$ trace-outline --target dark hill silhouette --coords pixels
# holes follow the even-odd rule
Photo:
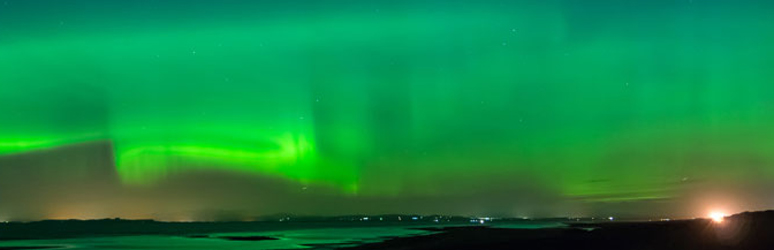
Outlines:
[[[774,211],[765,211],[761,212],[747,212],[728,217],[720,224],[707,219],[686,220],[663,222],[631,222],[588,224],[575,224],[568,228],[534,229],[509,229],[482,227],[461,227],[441,229],[438,234],[392,239],[383,242],[363,245],[349,249],[475,249],[545,249],[587,249],[591,250],[610,249],[622,250],[627,249],[643,250],[648,249],[701,249],[705,250],[756,249],[774,249]]]
[[[423,228],[438,233],[411,237],[400,237],[349,248],[354,250],[361,249],[500,249],[617,249],[705,249],[710,250],[753,249],[774,249],[774,211],[747,212],[730,216],[720,223],[707,219],[641,222],[574,223],[562,228],[528,229],[509,229],[484,226],[443,227]],[[130,235],[163,235],[202,238],[214,233],[233,232],[256,232],[268,230],[315,228],[378,226],[411,226],[405,222],[354,222],[342,219],[350,217],[332,217],[328,219],[318,218],[309,221],[287,222],[270,221],[256,222],[160,222],[149,220],[127,220],[113,219],[82,221],[78,220],[54,220],[24,223],[0,223],[0,240],[31,239],[49,239]],[[265,237],[230,238],[229,240],[246,241],[273,240]],[[343,247],[339,245],[315,245],[309,247],[329,249]]]

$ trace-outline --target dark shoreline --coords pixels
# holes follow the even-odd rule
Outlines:
[[[745,213],[726,218],[721,224],[707,219],[702,219],[662,222],[581,223],[573,224],[566,228],[524,229],[509,229],[483,226],[471,227],[451,227],[440,229],[440,233],[418,236],[393,238],[382,242],[365,244],[353,247],[341,248],[350,250],[371,249],[425,249],[487,249],[491,250],[506,249],[587,249],[591,250],[610,249],[622,250],[629,249],[704,249],[708,250],[755,249],[774,249],[774,211]],[[424,230],[439,231],[439,229],[428,228]]]
[[[315,244],[303,245],[315,249],[425,249],[494,249],[587,249],[591,250],[610,249],[622,250],[631,249],[641,250],[650,249],[696,249],[719,250],[744,249],[774,249],[774,211],[742,213],[728,217],[720,223],[702,219],[646,222],[565,222],[563,227],[521,229],[515,228],[499,228],[497,223],[466,225],[366,223],[326,223],[318,222],[276,223],[264,222],[170,223],[147,221],[102,220],[96,221],[49,221],[30,223],[11,223],[0,226],[0,241],[18,239],[58,239],[88,237],[147,235],[177,236],[191,238],[207,238],[230,241],[271,241],[280,239],[266,236],[219,236],[215,234],[227,232],[255,232],[282,229],[323,229],[330,228],[399,226],[410,229],[424,230],[429,233],[410,236],[386,237],[381,241],[356,241],[330,244]],[[3,246],[0,250],[46,249],[61,247],[57,246]]]

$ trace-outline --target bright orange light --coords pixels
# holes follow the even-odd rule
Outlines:
[[[713,220],[715,223],[719,223],[723,222],[725,216],[727,216],[724,213],[720,212],[712,212],[709,214],[709,218]]]

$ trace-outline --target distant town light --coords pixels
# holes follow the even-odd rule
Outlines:
[[[724,213],[716,211],[709,213],[709,218],[713,220],[712,221],[716,223],[720,223],[723,222],[724,218],[726,215]]]
[[[608,218],[611,222],[612,221],[614,220],[614,216],[613,218],[612,216]]]

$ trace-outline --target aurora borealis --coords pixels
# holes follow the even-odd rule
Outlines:
[[[773,4],[766,1],[642,1],[300,1],[38,1],[6,0],[0,9],[0,218],[125,217],[177,219],[194,210],[225,210],[254,215],[281,212],[316,214],[391,212],[527,215],[571,215],[628,214],[648,216],[695,216],[717,206],[730,212],[774,206],[770,191],[774,177],[774,60]],[[26,192],[45,200],[51,190],[36,184],[53,180],[67,187],[54,188],[71,200],[48,203],[21,198]],[[27,214],[21,213],[31,206],[46,207]],[[112,213],[88,211],[93,206]]]

